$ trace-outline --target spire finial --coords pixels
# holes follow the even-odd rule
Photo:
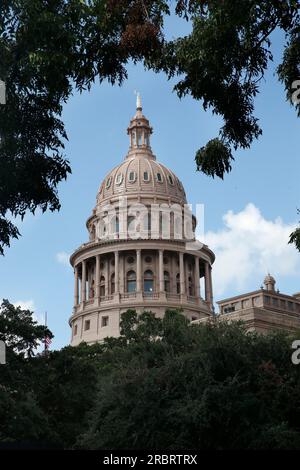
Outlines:
[[[136,109],[138,110],[142,110],[142,107],[141,96],[139,92],[137,92],[136,105]]]

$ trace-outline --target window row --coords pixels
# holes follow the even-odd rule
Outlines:
[[[107,316],[102,316],[101,319],[101,327],[105,327],[108,326],[109,322],[109,317]],[[84,323],[84,331],[86,331],[90,330],[91,325],[91,321],[89,320],[85,320]],[[77,323],[74,327],[74,335],[75,337],[78,333],[78,327]]]
[[[162,212],[151,214],[151,212],[145,209],[145,213],[141,212],[136,214],[135,216],[129,215],[127,217],[127,227],[128,235],[132,236],[136,236],[136,234],[145,231],[149,233],[152,229],[155,234],[158,232],[164,237],[168,238],[174,235],[175,238],[194,238],[195,223],[192,218],[182,216],[179,212],[176,214],[169,212]],[[96,237],[106,237],[115,235],[120,233],[120,221],[119,216],[112,216],[104,215],[97,225],[92,227],[91,236],[93,240]]]
[[[144,282],[143,289],[145,293],[149,293],[154,292],[154,276],[152,270],[147,270],[144,274]],[[127,292],[136,292],[136,273],[133,269],[127,273]],[[171,290],[170,275],[168,271],[164,271],[164,291],[170,294]],[[188,295],[193,296],[195,295],[194,286],[192,276],[188,276],[188,285],[187,287],[188,291]],[[180,275],[181,274],[177,273],[176,278],[176,293],[180,294],[181,290]]]
[[[150,135],[149,131],[148,131],[140,129],[136,131],[134,130],[133,129],[131,136],[132,134],[132,145],[140,147],[140,146],[145,145],[149,147],[150,145]]]
[[[137,179],[137,173],[134,171],[130,171],[128,175],[128,180],[130,183],[134,183]],[[124,179],[124,177],[123,173],[118,173],[115,180],[116,184],[117,185],[121,185]],[[150,174],[148,171],[144,171],[143,174],[143,181],[145,182],[149,182],[151,178]],[[159,183],[163,183],[163,176],[160,172],[156,172],[156,181]],[[106,181],[106,186],[105,184],[106,189],[109,189],[112,183],[112,177],[110,176]],[[170,185],[174,186],[174,180],[173,176],[169,174],[167,178]],[[182,189],[182,185],[180,184],[181,189]]]
[[[105,275],[101,275],[100,280],[100,297],[104,297],[107,295],[112,295],[116,293],[115,273],[111,273],[110,282],[106,283]],[[144,272],[143,279],[143,291],[146,293],[151,293],[155,291],[154,275],[152,270],[148,269]],[[131,269],[127,273],[125,281],[125,288],[127,293],[132,293],[137,291],[137,278],[135,270]],[[195,295],[194,285],[192,273],[189,273],[187,280],[187,293],[190,297]],[[171,288],[170,275],[168,271],[164,271],[164,291],[170,294]],[[180,295],[181,289],[180,274],[177,272],[175,280],[175,292]],[[95,295],[95,283],[93,278],[88,293],[88,299],[93,299]]]

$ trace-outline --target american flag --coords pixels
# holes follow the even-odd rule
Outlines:
[[[46,349],[48,349],[51,343],[52,342],[50,337],[49,336],[45,336],[44,340],[45,348]]]

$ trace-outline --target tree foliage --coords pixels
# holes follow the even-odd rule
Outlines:
[[[294,232],[290,235],[290,239],[289,242],[290,244],[294,244],[299,251],[300,251],[300,227],[297,227]],[[299,213],[300,213],[299,209],[298,212]]]
[[[0,307],[0,340],[4,341],[9,350],[23,357],[26,356],[30,357],[35,355],[35,352],[39,344],[44,340],[45,336],[53,337],[52,333],[44,325],[40,325],[33,319],[33,315],[31,311],[27,309],[23,309],[19,306],[16,307],[7,300],[4,299]]]
[[[163,320],[159,320],[159,339],[153,341],[152,333],[147,337],[139,334],[140,326],[145,332],[145,322],[151,321],[151,315],[137,320],[134,312],[127,312],[127,326],[133,321],[132,333],[126,328],[126,341],[123,346],[112,350],[107,359],[113,366],[109,374],[100,377],[95,404],[89,415],[89,423],[87,429],[77,441],[77,447],[93,449],[187,449],[257,449],[300,448],[300,428],[299,373],[291,362],[290,338],[282,333],[276,333],[265,336],[247,333],[241,324],[212,323],[205,325],[190,326],[184,317],[177,311],[168,311]]]
[[[68,347],[43,355],[26,354],[10,345],[7,365],[1,365],[0,400],[0,446],[48,447],[92,449],[215,449],[279,449],[300,448],[300,378],[297,367],[291,363],[291,337],[279,332],[263,336],[246,332],[243,324],[216,322],[191,326],[180,311],[168,310],[163,319],[157,318],[149,311],[139,315],[132,309],[122,315],[120,338],[106,338],[103,343],[89,346],[83,343],[76,347]],[[19,323],[25,323],[24,328],[15,323],[17,337],[27,329],[27,315],[19,316]],[[0,327],[2,338],[6,335],[6,323],[2,321]],[[10,338],[13,330],[12,324],[6,339]]]
[[[264,0],[259,2],[251,0],[179,0],[175,1],[175,14],[185,18],[192,23],[192,34],[169,41],[164,37],[164,19],[172,13],[171,0],[23,0],[2,0],[0,14],[0,79],[7,83],[7,101],[5,106],[0,106],[0,251],[9,244],[11,239],[19,236],[18,230],[10,219],[10,215],[23,217],[27,210],[33,212],[38,208],[56,210],[60,207],[57,190],[58,183],[72,171],[64,153],[64,143],[67,137],[61,117],[63,105],[75,89],[81,91],[89,88],[96,79],[120,85],[127,77],[126,66],[130,60],[143,62],[147,68],[157,71],[164,71],[168,77],[180,77],[174,88],[179,97],[189,94],[223,118],[224,124],[219,135],[198,151],[196,157],[197,168],[210,176],[223,177],[231,168],[234,149],[248,147],[262,133],[254,113],[254,99],[259,91],[259,85],[272,58],[271,37],[273,31],[280,29],[286,34],[286,41],[282,62],[278,68],[279,79],[284,85],[288,100],[292,102],[292,83],[299,78],[300,50],[300,31],[299,4],[297,0]],[[300,104],[295,106],[300,114]]]
[[[48,425],[47,416],[38,403],[37,396],[33,388],[34,380],[38,380],[37,375],[32,380],[30,364],[36,353],[36,348],[47,335],[53,337],[52,333],[45,327],[37,324],[29,310],[23,310],[19,307],[15,307],[4,299],[0,308],[0,340],[6,344],[6,365],[0,365],[0,444],[19,441],[42,441],[49,438],[51,431]]]

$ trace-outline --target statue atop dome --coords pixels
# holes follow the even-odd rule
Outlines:
[[[136,105],[136,109],[138,110],[142,110],[142,105],[141,96],[139,92],[137,92]]]

